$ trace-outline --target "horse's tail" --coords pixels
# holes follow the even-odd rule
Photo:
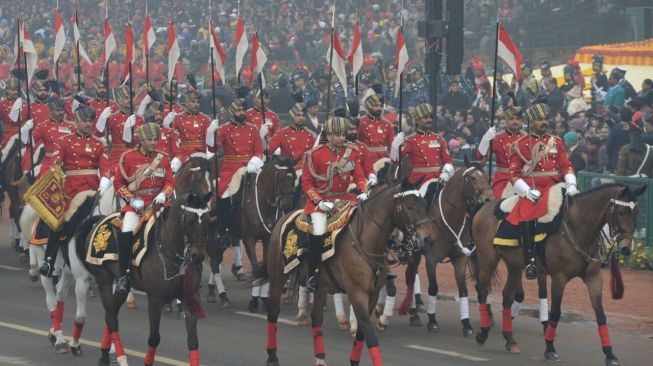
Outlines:
[[[618,261],[616,253],[611,256],[611,267],[610,271],[611,273],[610,282],[611,294],[613,299],[622,299],[624,292],[624,285],[623,280]]]
[[[194,276],[197,274],[201,276],[201,263],[197,265],[192,258],[187,265],[183,283],[183,301],[188,311],[198,319],[205,319],[205,312],[200,302],[197,289],[194,283]],[[199,270],[196,274],[196,267],[199,266]]]
[[[405,275],[405,279],[407,290],[405,297],[401,304],[397,309],[398,314],[402,316],[408,314],[409,311],[412,304],[414,293],[415,276],[416,276],[418,269],[419,261],[416,260],[409,263],[407,267]]]

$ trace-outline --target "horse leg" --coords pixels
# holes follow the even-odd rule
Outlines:
[[[187,334],[187,341],[189,352],[189,366],[200,366],[199,357],[199,353],[198,349],[199,345],[197,333],[197,317],[185,306],[185,318]]]
[[[383,312],[379,317],[377,323],[377,329],[382,332],[385,331],[390,323],[390,320],[393,315],[396,298],[396,287],[393,279],[387,279],[385,287],[386,291],[386,297],[383,308]]]
[[[86,305],[88,288],[88,284],[85,277],[81,278],[77,277],[75,281],[76,314],[72,331],[72,339],[70,343],[70,347],[73,355],[78,356],[82,353],[81,345],[79,341],[85,324],[86,314]]]
[[[322,366],[326,365],[325,360],[325,349],[322,329],[324,308],[326,304],[327,294],[326,289],[322,285],[314,296],[314,301],[311,315],[312,333],[314,350],[315,364],[317,366]]]
[[[152,366],[155,358],[156,350],[160,342],[160,336],[159,329],[163,303],[158,299],[148,298],[148,307],[149,327],[150,325],[148,340],[148,348],[144,358],[144,366]]]
[[[355,365],[359,364],[351,356],[356,356],[355,351],[360,346],[356,343],[359,339],[361,343],[363,339],[359,336],[359,332],[362,332],[371,358],[373,366],[382,366],[382,361],[379,348],[378,338],[370,318],[372,308],[375,304],[370,300],[376,300],[376,298],[370,299],[364,292],[360,291],[357,292],[349,291],[349,299],[359,324],[354,345],[350,359],[351,365]]]
[[[112,343],[111,336],[111,332],[109,328],[109,319],[114,317],[113,302],[112,284],[110,280],[106,283],[96,278],[98,285],[98,290],[105,312],[105,320],[103,330],[103,335],[101,345],[101,357],[98,362],[99,366],[109,366],[111,363],[109,355]]]
[[[418,312],[423,311],[424,307],[421,298],[421,287],[420,278],[418,272],[416,272],[415,277],[414,286],[413,299],[409,313],[410,314],[409,321],[409,326],[422,326],[422,322]]]
[[[300,285],[298,291],[298,311],[297,318],[298,326],[308,326],[310,323],[308,315],[309,296],[309,292],[305,286]]]
[[[515,290],[521,282],[521,267],[516,267],[506,262],[508,270],[508,277],[503,289],[502,316],[502,334],[506,342],[505,347],[506,351],[515,354],[520,353],[518,345],[513,336],[512,327],[512,306],[515,296]]]
[[[223,257],[223,250],[219,250],[222,252],[219,256],[219,262],[211,261],[212,276],[211,276],[215,283],[218,292],[218,296],[220,299],[221,307],[224,309],[230,309],[233,307],[230,300],[228,299],[225,286],[221,274],[221,266],[220,262],[222,261]],[[207,297],[207,302],[210,302]],[[215,302],[215,299],[212,301]]]
[[[59,281],[55,287],[56,306],[57,318],[60,327],[63,322],[64,314],[64,301],[67,296],[73,280],[74,280],[71,272],[62,268]],[[63,331],[56,333],[55,350],[56,353],[67,353],[71,350],[63,335]]]
[[[350,366],[358,366],[360,362],[362,351],[363,346],[363,342],[365,338],[364,335],[363,330],[359,328],[356,332],[355,336],[354,341],[350,355]]]
[[[549,311],[547,295],[547,275],[543,269],[538,271],[538,287],[539,309],[539,320],[543,327],[543,331],[545,332],[547,328],[549,317]]]
[[[455,273],[455,277],[459,293],[459,301],[460,317],[463,328],[462,332],[464,337],[470,338],[474,337],[474,331],[470,323],[468,290],[466,284],[466,271],[468,260],[467,256],[458,256],[452,263]]]
[[[279,366],[279,360],[277,356],[277,323],[280,311],[280,306],[284,280],[281,269],[282,267],[280,255],[273,257],[268,255],[268,275],[270,287],[270,294],[267,306],[267,334],[266,349],[268,356],[266,362],[266,366]]]
[[[440,330],[439,326],[437,322],[436,317],[437,295],[439,290],[437,282],[437,278],[436,274],[437,268],[437,264],[430,256],[426,256],[426,268],[428,283],[428,290],[427,315],[429,320],[427,326],[427,331],[432,332],[439,332]]]
[[[113,281],[113,276],[108,268],[99,269],[104,272],[101,278],[96,278],[100,291],[100,295],[105,311],[105,320],[107,324],[109,341],[109,348],[112,342],[115,349],[118,364],[121,366],[128,366],[127,359],[118,329],[118,314],[120,307],[125,301],[127,294],[117,292],[114,296],[112,285]],[[101,361],[104,359],[105,345],[103,340],[102,354],[103,353]],[[109,350],[106,349],[107,359]]]
[[[47,337],[53,347],[54,347],[62,333],[61,326],[61,316],[59,310],[63,311],[63,304],[60,305],[57,301],[55,284],[54,286],[52,279],[44,276],[40,276],[41,283],[45,293],[46,302],[46,306],[50,314],[51,322]]]
[[[595,313],[602,349],[606,357],[606,366],[618,366],[620,363],[612,351],[612,347],[607,325],[607,321],[602,304],[602,279],[600,271],[597,268],[597,270],[587,274],[584,279],[584,281],[588,289],[591,303]]]
[[[340,292],[336,292],[333,296],[335,311],[336,316],[339,330],[343,330],[348,331],[350,328],[350,324],[347,318],[344,308],[344,295]]]
[[[492,326],[491,321],[491,308],[487,301],[492,276],[498,265],[499,257],[494,248],[491,253],[491,257],[476,253],[479,267],[477,271],[478,275],[476,288],[477,292],[477,297],[479,305],[480,321],[480,330],[476,335],[476,343],[483,346],[487,340],[490,330]]]
[[[551,309],[548,323],[545,335],[546,350],[544,354],[546,361],[559,361],[560,358],[554,346],[555,335],[558,323],[561,316],[561,303],[565,287],[568,280],[563,273],[552,277],[551,302]]]

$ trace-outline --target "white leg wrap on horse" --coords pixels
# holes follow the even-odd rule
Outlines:
[[[261,287],[259,284],[258,286],[254,286],[252,287],[251,296],[254,297],[259,297],[261,293]]]
[[[511,306],[511,313],[512,317],[517,317],[521,308],[522,304],[521,302],[514,301],[512,305]]]
[[[383,304],[385,301],[387,295],[387,291],[385,286],[380,290],[379,295],[379,297],[377,303],[378,304]]]
[[[11,220],[11,232],[12,238],[17,239],[21,238],[21,233],[18,227],[18,226],[14,220]]]
[[[313,227],[313,235],[318,236],[325,234],[326,230],[327,219],[327,215],[324,213],[319,211],[310,214],[311,218],[311,222]]]
[[[32,265],[38,265],[37,254],[36,250],[35,245],[30,244],[29,247],[29,264]]]
[[[460,313],[460,318],[461,320],[470,318],[469,317],[469,301],[468,297],[462,297],[459,299]]]
[[[429,294],[428,298],[427,309],[427,314],[435,314],[436,312],[436,310],[437,296],[430,296]]]
[[[299,286],[298,297],[298,308],[301,309],[307,309],[308,307],[308,291],[306,287],[304,286]]]
[[[394,309],[396,296],[387,296],[386,299],[384,306],[383,312],[383,316],[388,317],[392,317]]]
[[[242,268],[242,251],[241,253],[242,239],[237,246],[233,247],[234,253],[234,264],[237,266],[241,266]]]
[[[122,224],[122,232],[130,232],[134,233],[140,222],[140,218],[139,215],[133,212],[125,212]]]
[[[19,245],[23,250],[27,250],[28,249],[30,244],[29,243],[21,234],[19,238],[16,239],[19,239]]]
[[[549,310],[548,305],[547,298],[540,298],[539,301],[539,319],[541,322],[550,320],[549,319],[549,313],[548,315]]]
[[[209,276],[208,283],[208,285],[213,286],[217,285],[216,284],[214,277],[215,274],[211,274],[213,275]]]
[[[127,296],[126,302],[127,301],[131,302],[135,301],[134,294],[133,295],[133,290],[130,290]]]
[[[345,317],[344,302],[343,294],[341,293],[335,293],[333,296],[334,305],[335,309],[335,313],[338,318],[343,317]]]
[[[119,366],[128,366],[128,364],[126,355],[121,356],[117,357],[117,362]]]
[[[421,296],[421,286],[419,274],[416,274],[415,277],[414,289],[414,293],[415,295],[420,294]]]
[[[349,315],[350,323],[352,328],[357,328],[357,321],[354,310],[353,311],[353,306],[350,305],[350,317]]]
[[[214,273],[213,276],[210,277],[214,279],[214,282],[217,288],[218,294],[221,294],[226,292],[226,290],[225,286],[221,277],[221,273]]]
[[[267,282],[261,285],[260,296],[264,298],[270,297],[269,296],[269,290],[270,286],[269,282]]]

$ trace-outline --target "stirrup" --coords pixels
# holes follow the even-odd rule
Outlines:
[[[532,280],[537,278],[538,274],[537,275],[537,270],[536,266],[532,263],[530,263],[526,266],[525,271],[525,275],[528,280]]]
[[[118,278],[116,285],[116,292],[119,293],[128,294],[131,289],[130,279],[128,274],[126,274]]]
[[[53,276],[54,269],[52,265],[51,264],[47,262],[43,262],[38,268],[37,270],[39,274],[43,276],[48,278],[52,278]]]
[[[319,285],[318,279],[316,275],[310,275],[306,281],[306,287],[309,293],[316,293],[318,288],[318,283]]]

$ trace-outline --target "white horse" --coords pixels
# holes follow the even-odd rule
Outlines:
[[[48,334],[48,338],[54,347],[56,353],[66,353],[71,352],[75,355],[81,355],[81,345],[79,341],[86,320],[86,303],[88,287],[92,277],[83,264],[76,251],[75,237],[68,242],[68,251],[70,267],[66,266],[62,254],[58,255],[55,264],[55,273],[59,273],[59,281],[55,287],[51,278],[40,276],[46,297],[46,304],[51,317],[51,324]],[[30,256],[35,258],[36,263],[42,263],[45,259],[45,245],[36,245],[31,243],[31,234],[37,218],[36,214],[31,206],[25,205],[20,218],[20,226],[24,240],[30,242]],[[72,330],[72,339],[69,345],[64,338],[61,326],[63,322],[64,301],[74,280],[75,284],[76,314]],[[107,215],[115,211],[117,199],[114,190],[110,189],[102,193],[98,205],[94,210],[95,214]]]

